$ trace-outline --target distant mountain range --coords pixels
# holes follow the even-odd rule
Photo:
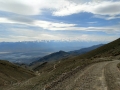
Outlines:
[[[62,51],[68,52],[69,51],[77,50],[79,49],[88,47],[99,44],[99,42],[85,42],[73,41],[69,42],[61,41],[42,41],[40,42],[36,41],[32,42],[32,41],[30,42],[0,42],[0,59],[5,60],[9,60],[11,62],[20,63],[24,63],[28,64],[37,60],[42,57],[50,54],[54,52],[57,52],[61,50]]]
[[[21,52],[36,51],[42,51],[47,52],[47,51],[51,52],[55,52],[60,50],[69,51],[76,50],[78,49],[92,46],[96,44],[96,45],[100,43],[96,42],[85,42],[73,41],[69,42],[65,41],[40,41],[42,42],[32,41],[34,42],[30,41],[26,42],[28,41],[24,42],[0,42],[0,52],[9,52],[7,53],[12,52]]]
[[[55,52],[51,54],[47,55],[43,57],[38,60],[35,61],[30,64],[31,65],[29,66],[34,65],[36,66],[41,64],[45,62],[50,62],[60,60],[64,58],[70,57],[71,55],[71,57],[74,56],[80,55],[88,52],[97,48],[101,46],[103,46],[103,44],[99,44],[101,45],[95,45],[91,47],[81,49],[68,52],[63,51]]]
[[[95,45],[90,47],[84,48],[81,49],[68,52],[69,53],[73,55],[80,55],[86,53],[95,49],[104,45],[105,44],[98,44],[100,45]]]

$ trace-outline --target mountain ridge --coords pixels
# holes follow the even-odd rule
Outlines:
[[[98,48],[83,55],[77,57],[82,58],[84,59],[85,58],[90,58],[95,57],[93,58],[102,57],[115,56],[119,55],[120,53],[120,38],[117,39],[113,41]]]
[[[101,46],[103,46],[103,44],[98,44],[100,45],[95,45],[90,47],[84,48],[77,50],[66,52],[61,50],[57,52],[52,53],[43,57],[38,60],[31,63],[30,66],[36,63],[45,62],[55,61],[65,58],[69,57],[74,56],[80,55],[88,52]]]

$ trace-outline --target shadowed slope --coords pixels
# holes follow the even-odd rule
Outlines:
[[[12,84],[17,82],[21,82],[22,81],[30,78],[34,76],[35,76],[33,72],[29,70],[22,68],[11,63],[7,61],[1,60],[0,61],[0,86],[2,86]]]

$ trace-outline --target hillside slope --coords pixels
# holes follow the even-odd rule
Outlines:
[[[45,63],[42,68],[43,69],[38,69],[37,72],[41,75],[37,77],[29,80],[28,81],[28,82],[32,82],[32,84],[30,83],[26,85],[21,85],[21,88],[18,84],[16,87],[12,87],[11,89],[5,89],[8,90],[32,90],[30,89],[35,90],[79,90],[79,89],[83,90],[87,90],[87,89],[91,90],[98,90],[101,85],[103,85],[104,82],[103,81],[107,80],[107,84],[104,85],[108,85],[110,89],[108,90],[119,90],[119,88],[118,84],[114,83],[119,81],[119,73],[120,73],[117,68],[117,65],[120,61],[116,61],[113,63],[114,58],[118,56],[120,56],[120,39],[118,39],[114,41],[101,47],[94,50],[83,55],[80,55],[76,57],[72,56],[73,57],[68,57],[58,61],[50,63]],[[65,89],[66,86],[74,86],[69,89]],[[115,72],[117,76],[115,77],[114,78]],[[110,78],[106,78],[109,76],[110,74]],[[103,76],[105,78],[100,78]],[[103,61],[107,61],[108,62],[103,62]],[[112,88],[115,87],[118,89]],[[96,85],[98,88],[96,89]],[[105,89],[101,89],[99,90],[103,90]],[[110,58],[112,57],[113,59]],[[82,84],[83,86],[80,85]],[[87,70],[86,68],[87,66]],[[115,79],[115,82],[114,81]],[[90,87],[92,88],[89,88]]]
[[[90,47],[84,48],[77,50],[67,52],[63,51],[55,52],[45,56],[36,61],[35,61],[30,64],[31,68],[33,68],[34,70],[38,69],[37,70],[42,67],[41,66],[41,64],[43,68],[43,65],[46,65],[42,63],[46,62],[50,62],[53,61],[51,62],[56,61],[66,58],[76,56],[86,53],[95,49],[101,46],[103,46],[103,44],[98,44],[100,45],[95,45]],[[36,69],[34,69],[35,67]]]
[[[1,60],[0,61],[0,85],[1,87],[4,86],[18,82],[20,82],[24,80],[26,80],[35,76],[35,74],[31,71],[28,70],[15,65],[7,61]]]
[[[38,60],[31,63],[31,65],[39,62],[52,61],[60,60],[61,59],[68,56],[69,54],[67,52],[63,51],[59,51],[59,52],[52,53],[43,57]]]
[[[107,57],[120,55],[120,38],[118,39],[103,46],[94,50],[83,55],[81,55],[77,58],[90,58],[95,57],[93,58],[100,57]]]
[[[44,67],[42,66],[47,64],[47,62],[54,62],[60,60],[69,56],[70,54],[66,52],[62,51],[60,51],[58,52],[52,53],[43,57],[38,60],[33,62],[30,64],[30,68],[34,69],[32,70],[37,70],[42,67]],[[44,63],[45,63],[45,64],[44,65]]]

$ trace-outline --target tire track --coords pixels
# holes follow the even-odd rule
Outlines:
[[[96,64],[95,64],[88,67],[83,71],[80,71],[73,76],[68,79],[64,80],[64,81],[53,88],[49,90],[107,90],[107,86],[105,81],[104,72],[104,67],[110,62],[101,62]]]
[[[86,68],[85,69],[85,70],[77,72],[76,74],[67,79],[50,89],[51,90],[120,90],[120,72],[118,68],[117,69],[117,65],[120,61],[114,60],[116,61],[110,61],[97,63]]]
[[[120,61],[114,61],[112,62],[107,65],[106,64],[105,71],[105,75],[107,83],[108,87],[109,85],[108,90],[120,90],[120,72],[118,68],[117,69],[117,65]]]

